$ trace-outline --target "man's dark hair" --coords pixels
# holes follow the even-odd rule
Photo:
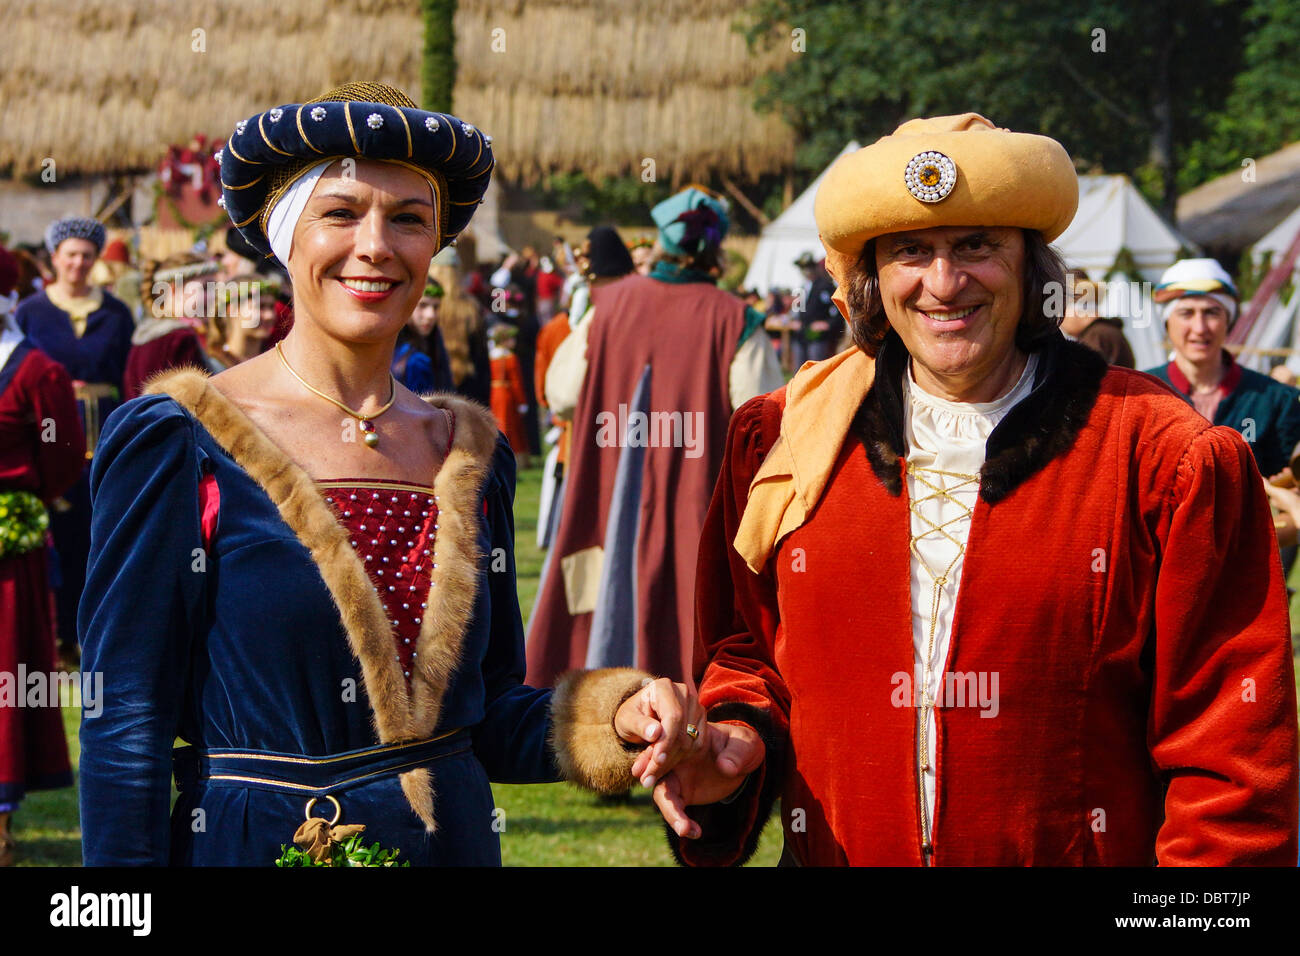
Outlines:
[[[1049,245],[1038,230],[1024,229],[1025,263],[1024,309],[1016,333],[1016,345],[1023,351],[1036,351],[1038,341],[1058,327],[1061,320],[1061,298],[1065,285],[1065,265],[1059,253]],[[874,358],[890,327],[878,286],[875,253],[875,239],[868,242],[844,280],[845,299],[850,311],[848,319],[854,343],[869,356]]]

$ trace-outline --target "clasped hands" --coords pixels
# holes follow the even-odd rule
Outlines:
[[[701,827],[686,814],[686,806],[716,803],[736,793],[765,757],[765,747],[757,732],[743,724],[710,722],[692,687],[662,677],[647,684],[619,707],[613,725],[620,738],[629,743],[647,745],[632,765],[631,774],[653,792],[653,800],[672,829],[682,838],[699,839]],[[693,738],[688,732],[688,727],[697,731]]]

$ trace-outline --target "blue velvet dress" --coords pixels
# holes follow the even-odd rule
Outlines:
[[[85,671],[103,674],[102,711],[82,715],[80,777],[84,859],[87,865],[272,865],[305,817],[307,798],[329,790],[342,804],[342,823],[366,824],[364,840],[395,848],[414,865],[497,865],[501,859],[490,782],[542,782],[560,779],[548,734],[551,691],[523,686],[525,660],[513,556],[514,457],[483,408],[450,395],[426,399],[455,413],[455,442],[432,487],[440,496],[434,579],[419,637],[420,668],[406,681],[374,582],[312,480],[196,371],[178,371],[114,413],[106,424],[92,468],[92,555],[78,621]],[[205,541],[200,483],[220,496],[215,532]],[[169,814],[174,741],[179,798]],[[401,741],[433,740],[407,761]],[[324,802],[311,815],[332,817]]]

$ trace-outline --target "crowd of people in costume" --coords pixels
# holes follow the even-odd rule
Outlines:
[[[1291,462],[1300,445],[1300,389],[1240,365],[1223,345],[1243,306],[1231,276],[1214,259],[1181,259],[1156,286],[1171,359],[1143,374],[1117,320],[1098,314],[1094,285],[1051,248],[1077,210],[1077,174],[1060,143],[970,114],[914,120],[830,168],[815,202],[826,257],[800,256],[805,288],[763,299],[719,289],[731,211],[719,195],[693,184],[648,210],[655,239],[628,245],[613,226],[481,264],[462,237],[494,171],[491,136],[379,84],[348,84],[306,103],[275,106],[240,123],[217,156],[230,228],[220,246],[144,263],[92,218],[56,220],[41,250],[0,251],[0,673],[80,667],[102,677],[103,700],[81,720],[80,807],[86,864],[274,865],[287,843],[326,863],[355,828],[416,865],[499,865],[491,782],[571,782],[606,795],[651,787],[679,863],[734,866],[749,859],[778,802],[786,865],[1296,864],[1300,759],[1286,574],[1295,558],[1300,502]],[[16,859],[13,818],[27,792],[72,783],[59,708],[6,706],[0,695],[0,864]],[[546,551],[536,603],[524,624],[515,568],[515,481],[542,455],[537,544]]]

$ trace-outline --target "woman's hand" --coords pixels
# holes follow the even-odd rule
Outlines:
[[[634,761],[632,773],[646,787],[652,786],[682,760],[703,750],[706,744],[706,714],[692,687],[661,678],[647,684],[622,704],[615,715],[614,726],[620,738],[630,743],[652,744]]]
[[[698,839],[701,835],[701,827],[686,814],[686,807],[714,803],[727,798],[740,789],[749,774],[760,766],[765,756],[765,747],[761,738],[753,728],[743,724],[709,723],[706,729],[707,747],[680,763],[659,782],[654,791],[654,800],[665,820],[679,836],[685,839]]]

